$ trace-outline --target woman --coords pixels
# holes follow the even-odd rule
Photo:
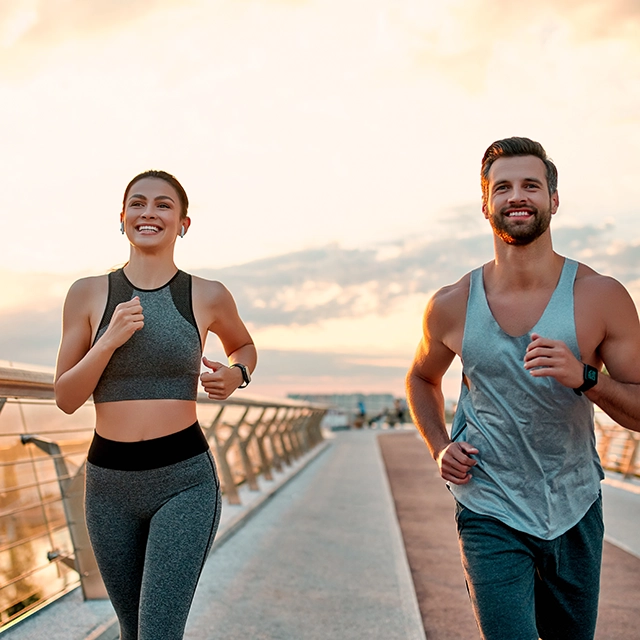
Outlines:
[[[96,412],[96,428],[86,463],[86,517],[92,545],[108,592],[119,619],[122,640],[181,640],[195,588],[218,525],[220,513],[220,490],[214,462],[196,416],[198,378],[210,398],[221,400],[248,383],[256,362],[256,349],[238,313],[232,296],[222,284],[179,272],[173,261],[175,239],[189,232],[188,197],[177,179],[164,171],[149,171],[136,176],[125,189],[120,229],[130,242],[130,258],[125,267],[106,275],[81,279],[72,285],[64,305],[62,339],[58,357],[55,386],[56,402],[63,411],[73,414],[93,393]],[[202,352],[208,331],[217,334],[228,356],[229,366],[202,358],[209,371],[199,375]]]

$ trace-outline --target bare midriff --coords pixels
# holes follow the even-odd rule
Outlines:
[[[190,400],[153,399],[155,400],[130,400],[95,404],[96,412],[96,432],[105,439],[125,442],[134,442],[162,437],[182,430],[193,424],[197,419],[195,402]]]

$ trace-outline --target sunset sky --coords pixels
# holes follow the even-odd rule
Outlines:
[[[491,236],[480,211],[479,163],[486,146],[498,138],[521,134],[541,141],[559,168],[560,210],[553,223],[556,248],[620,279],[640,302],[640,4],[631,0],[539,0],[535,4],[482,0],[14,0],[0,4],[0,122],[3,230],[0,254],[0,359],[53,366],[59,336],[61,304],[69,284],[78,277],[103,272],[126,261],[129,247],[117,228],[123,188],[134,174],[152,167],[174,172],[189,193],[192,228],[177,244],[176,262],[181,268],[223,281],[231,289],[262,353],[254,393],[385,391],[399,393],[420,332],[420,316],[430,293],[492,256]],[[454,397],[460,372],[457,368],[447,380],[447,395]],[[217,353],[212,339],[207,351]]]

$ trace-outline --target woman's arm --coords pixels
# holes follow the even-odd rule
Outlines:
[[[55,391],[56,405],[66,413],[71,414],[86,402],[94,390],[114,351],[131,337],[135,331],[143,327],[142,308],[137,298],[117,306],[107,330],[95,345],[91,346],[92,330],[91,317],[99,298],[106,298],[106,288],[103,296],[99,296],[99,278],[85,278],[74,283],[70,289],[64,304],[62,338],[57,361],[54,387]]]
[[[220,283],[198,279],[194,291],[196,300],[194,306],[200,308],[204,307],[210,320],[207,330],[216,334],[220,340],[228,359],[228,366],[218,362],[209,361],[205,356],[203,363],[213,371],[201,374],[201,382],[206,393],[213,399],[224,400],[243,383],[242,373],[239,368],[230,366],[235,363],[244,364],[252,373],[257,363],[257,352],[251,336],[239,316],[235,302],[230,292]]]

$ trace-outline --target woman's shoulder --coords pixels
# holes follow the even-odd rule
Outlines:
[[[71,285],[67,295],[67,302],[78,303],[89,303],[96,298],[102,298],[108,294],[108,274],[100,274],[102,275],[84,277],[77,280]]]
[[[200,277],[199,276],[191,275],[194,294],[200,294],[208,296],[221,296],[230,295],[228,289],[220,282],[216,280],[211,280]]]
[[[211,280],[192,275],[192,294],[194,301],[208,305],[212,305],[216,307],[227,305],[235,305],[232,294],[221,282],[215,280]]]

